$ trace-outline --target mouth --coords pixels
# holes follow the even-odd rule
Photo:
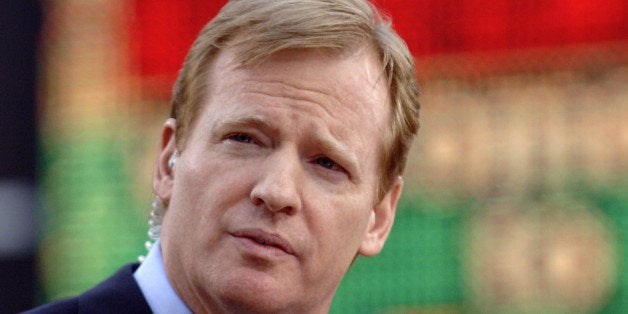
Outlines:
[[[259,229],[242,229],[231,233],[234,237],[250,241],[264,247],[278,249],[282,251],[287,254],[294,255],[295,253],[290,243],[280,236],[279,235],[266,232]]]

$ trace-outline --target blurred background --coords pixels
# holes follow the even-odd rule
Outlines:
[[[394,18],[394,25],[414,54],[422,87],[422,130],[411,154],[406,177],[406,188],[389,242],[379,257],[359,259],[343,281],[332,306],[332,313],[628,313],[628,132],[628,3],[623,0],[509,0],[378,0],[377,5]],[[146,251],[152,168],[158,148],[160,128],[167,115],[172,84],[195,35],[226,1],[152,0],[4,0],[0,2],[0,168],[0,313],[10,313],[86,290]]]

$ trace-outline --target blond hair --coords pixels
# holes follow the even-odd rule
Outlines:
[[[189,52],[174,88],[174,93],[171,103],[171,117],[177,119],[176,139],[178,148],[183,151],[187,134],[197,116],[209,84],[207,79],[210,66],[218,52],[228,44],[238,47],[238,60],[243,65],[259,63],[273,54],[286,49],[325,49],[339,52],[350,52],[370,45],[380,56],[390,95],[392,119],[389,133],[385,138],[385,147],[381,157],[380,183],[377,196],[381,199],[397,177],[403,173],[411,143],[419,128],[419,91],[415,73],[413,58],[404,42],[392,29],[389,20],[383,17],[373,5],[363,0],[231,0],[225,5],[214,19],[204,27]]]

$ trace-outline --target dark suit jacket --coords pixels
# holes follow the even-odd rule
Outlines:
[[[111,277],[84,293],[76,297],[60,300],[31,310],[23,313],[34,314],[49,314],[56,313],[60,314],[71,313],[98,313],[102,314],[111,313],[143,313],[150,314],[152,312],[132,274],[140,264],[135,264],[129,264],[123,267]]]

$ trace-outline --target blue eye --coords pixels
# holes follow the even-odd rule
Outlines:
[[[254,139],[250,136],[246,134],[242,133],[237,133],[230,135],[228,138],[235,141],[245,143],[253,143],[254,141]]]
[[[315,160],[316,164],[317,164],[325,168],[332,170],[342,170],[342,168],[329,158],[325,157],[320,157]]]

